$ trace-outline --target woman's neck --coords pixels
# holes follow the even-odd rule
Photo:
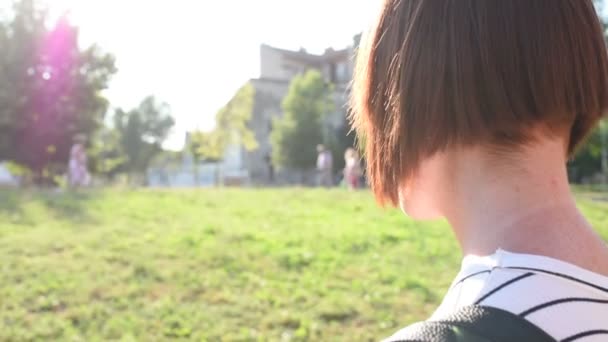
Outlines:
[[[542,255],[562,260],[608,276],[608,249],[600,237],[596,234],[577,208],[569,187],[563,152],[563,145],[557,142],[549,142],[528,148],[517,157],[521,168],[508,170],[500,163],[488,161],[481,151],[472,151],[464,153],[450,162],[453,166],[448,176],[450,180],[443,203],[443,212],[451,224],[465,255],[486,255],[494,253],[498,249],[504,249],[512,252]]]

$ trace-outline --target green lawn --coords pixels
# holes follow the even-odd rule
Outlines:
[[[424,318],[432,312],[458,269],[460,256],[451,233],[445,223],[414,223],[395,210],[378,210],[368,192],[357,192],[291,189],[282,190],[131,191],[117,190],[79,194],[0,192],[0,340],[96,341],[107,340],[140,341],[174,340],[217,341],[376,341],[404,325]],[[599,192],[581,196],[580,204],[604,237],[608,237],[608,197]]]

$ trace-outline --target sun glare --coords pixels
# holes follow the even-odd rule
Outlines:
[[[59,19],[67,17],[70,22],[74,24],[79,24],[78,12],[74,10],[76,2],[71,0],[40,0],[39,2],[44,8],[48,10],[49,22],[50,25],[54,25]]]

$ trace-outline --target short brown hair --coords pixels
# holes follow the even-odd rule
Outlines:
[[[591,0],[385,0],[379,19],[359,50],[352,95],[352,121],[363,142],[370,182],[379,202],[397,204],[397,190],[399,183],[416,172],[421,160],[449,147],[483,144],[504,147],[513,147],[533,140],[531,127],[546,127],[550,133],[570,132],[568,149],[571,154],[602,116],[608,106],[608,59],[601,25]]]

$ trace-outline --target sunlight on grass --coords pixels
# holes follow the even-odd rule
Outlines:
[[[455,242],[445,222],[414,223],[395,210],[378,210],[368,192],[358,192],[291,189],[283,190],[129,191],[116,190],[79,194],[0,192],[0,256],[2,260],[0,298],[0,340],[163,340],[184,339],[202,341],[264,340],[323,341],[350,340],[375,341],[401,326],[424,318],[432,312],[458,269],[460,256]],[[580,194],[579,204],[604,237],[608,240],[608,205],[600,193]]]

